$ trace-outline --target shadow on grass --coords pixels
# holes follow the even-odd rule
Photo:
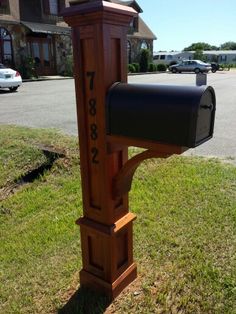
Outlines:
[[[60,309],[59,308],[57,314],[100,314],[104,313],[106,309],[110,304],[109,300],[103,295],[96,293],[93,291],[87,289],[81,288],[79,290],[74,293],[74,294],[66,304]]]

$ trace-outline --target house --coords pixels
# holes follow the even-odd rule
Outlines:
[[[36,71],[38,75],[45,75],[64,74],[68,56],[72,55],[71,30],[60,15],[60,11],[65,7],[69,6],[72,1],[68,0],[0,0],[0,63],[19,69],[26,67],[32,57],[35,62]],[[153,51],[153,41],[156,37],[142,19],[140,17],[135,18],[130,28],[127,40],[127,56],[130,63],[138,60],[141,48],[147,48]],[[133,7],[140,14],[142,10],[136,1],[106,0],[110,2],[117,3]]]
[[[155,35],[148,26],[138,14],[138,17],[134,18],[127,37],[127,51],[128,63],[138,62],[140,54],[141,49],[149,49],[151,53],[152,56],[153,54],[153,41],[157,39]],[[139,14],[143,12],[137,1],[132,1],[134,0],[129,1],[113,0],[106,0],[113,3],[114,3],[126,5],[131,7],[139,13]]]
[[[217,62],[221,64],[236,64],[236,50],[209,50],[207,51],[203,51],[203,56],[205,61],[210,62]],[[167,65],[171,64],[172,62],[176,62],[175,63],[184,59],[188,59],[189,60],[194,59],[194,51],[185,51],[179,52],[176,51],[172,52],[160,52],[154,53],[153,58],[153,62],[157,64],[159,63],[163,63]]]
[[[217,62],[221,64],[236,64],[236,50],[211,50],[207,51],[203,51],[203,54],[208,62]]]
[[[19,69],[28,62],[27,57],[31,57],[35,60],[37,73],[39,75],[52,75],[58,73],[62,73],[65,66],[65,60],[68,53],[71,53],[71,30],[63,21],[59,14],[62,7],[69,5],[69,1],[65,0],[0,0],[0,63],[6,64]]]

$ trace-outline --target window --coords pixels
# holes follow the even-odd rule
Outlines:
[[[8,0],[0,0],[0,7],[4,7],[8,6]]]
[[[13,66],[13,58],[12,43],[12,39],[10,34],[8,30],[2,27],[0,27],[0,63],[2,63],[8,66]]]
[[[50,36],[46,36],[48,37],[28,37],[27,40],[27,47],[28,55],[32,57],[34,59],[36,71],[38,75],[51,75],[55,73],[55,66],[54,51],[54,47],[52,39]]]
[[[58,13],[58,1],[56,0],[49,0],[49,5],[50,13],[53,15],[57,15]]]
[[[221,55],[220,58],[221,63],[222,62],[226,62],[227,60],[227,55]]]
[[[133,21],[133,30],[134,32],[138,32],[139,26],[139,18],[137,17],[135,17]]]
[[[148,43],[147,45],[146,41],[143,41],[141,44],[141,49],[148,49]]]
[[[40,51],[40,47],[38,42],[33,42],[32,45],[32,54],[34,58],[36,66],[38,66],[41,62]]]
[[[50,15],[58,15],[63,7],[65,6],[65,1],[61,0],[43,0],[43,10],[45,14]]]
[[[129,40],[127,42],[127,55],[128,63],[131,63],[131,44]]]
[[[160,60],[165,60],[165,55],[160,55]]]
[[[10,12],[9,4],[9,0],[0,0],[0,14],[9,14]]]
[[[49,47],[48,43],[43,43],[43,54],[44,58],[43,63],[44,61],[44,66],[50,66],[50,56]]]

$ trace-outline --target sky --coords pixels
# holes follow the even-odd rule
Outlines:
[[[236,0],[182,0],[136,0],[144,12],[140,15],[158,39],[154,43],[154,52],[161,51],[169,51],[173,50],[180,51],[196,42],[205,42],[217,46],[228,41],[232,41],[236,42]]]

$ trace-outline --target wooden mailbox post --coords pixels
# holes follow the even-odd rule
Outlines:
[[[74,68],[78,121],[83,200],[84,217],[77,220],[80,226],[82,251],[83,268],[80,273],[80,284],[103,291],[112,299],[118,295],[122,290],[126,286],[136,278],[136,266],[133,261],[132,225],[136,215],[128,212],[128,197],[127,193],[115,198],[112,192],[113,179],[127,160],[128,154],[127,146],[119,145],[111,147],[107,138],[106,131],[105,103],[107,90],[116,81],[127,82],[127,70],[126,63],[127,55],[126,42],[127,30],[133,18],[137,14],[132,8],[101,1],[92,1],[86,3],[75,5],[65,10],[64,19],[72,28],[74,55]]]
[[[177,98],[181,106],[180,113],[186,111],[185,120],[190,129],[180,128],[180,137],[184,137],[184,141],[168,144],[158,142],[158,137],[153,140],[148,140],[152,131],[148,133],[146,140],[130,136],[140,134],[140,128],[124,134],[120,131],[122,127],[122,119],[128,126],[130,119],[126,114],[125,104],[127,98],[127,108],[137,102],[137,114],[133,122],[133,126],[142,123],[142,117],[146,107],[145,101],[141,101],[139,95],[149,102],[155,110],[156,117],[168,116],[165,112],[166,108],[170,108],[170,104],[164,103],[170,98],[164,96],[171,92],[164,87],[156,91],[151,88],[130,86],[124,85],[127,81],[127,32],[131,22],[137,14],[132,8],[99,0],[80,3],[64,10],[63,15],[65,20],[72,28],[72,35],[74,51],[74,68],[78,121],[83,201],[83,217],[76,221],[80,227],[81,235],[82,256],[83,268],[80,272],[80,284],[105,293],[110,299],[114,299],[137,275],[137,269],[133,259],[133,222],[136,216],[128,211],[128,193],[130,189],[134,173],[140,163],[147,158],[158,157],[167,157],[173,154],[180,154],[188,148],[184,146],[194,147],[196,134],[199,143],[212,136],[215,104],[213,89],[171,89],[175,103]],[[128,146],[147,148],[147,150],[128,160]],[[193,138],[189,145],[185,139],[189,129]],[[170,128],[170,140],[175,132],[175,128]],[[110,118],[110,124],[118,122],[118,127],[114,128],[108,123]],[[117,106],[116,99],[120,99],[123,106]],[[188,101],[195,107],[187,110]],[[116,81],[122,84],[111,88]],[[157,107],[152,105],[157,99],[159,103]],[[183,117],[174,109],[176,117]],[[172,114],[170,121],[173,125],[174,118]],[[189,119],[193,119],[196,129],[192,127],[193,123]],[[132,90],[136,93],[133,98]],[[160,108],[158,113],[155,108]],[[114,130],[113,134],[108,130]],[[151,124],[146,121],[146,125]]]

